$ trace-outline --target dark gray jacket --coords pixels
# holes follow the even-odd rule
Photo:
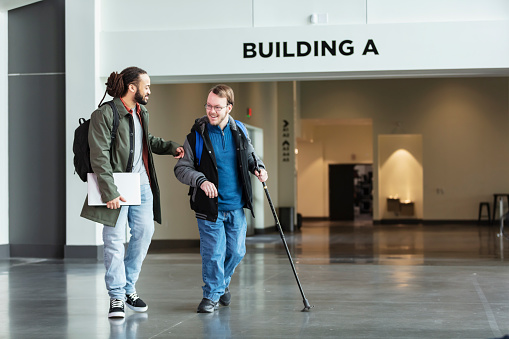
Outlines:
[[[185,184],[190,186],[189,194],[191,207],[195,212],[197,218],[215,221],[218,215],[218,198],[208,198],[200,187],[203,182],[207,180],[218,186],[218,175],[216,157],[212,144],[209,137],[207,128],[208,118],[205,116],[196,120],[190,134],[188,134],[184,143],[185,156],[178,161],[174,169],[175,174],[178,180]],[[252,190],[249,172],[254,174],[255,168],[255,163],[252,154],[256,157],[259,168],[265,168],[263,163],[256,154],[248,134],[238,127],[234,119],[229,115],[230,127],[237,151],[237,159],[239,179],[242,186],[243,201],[245,202],[245,208],[249,208],[254,217],[252,205]],[[196,157],[195,152],[196,148],[196,131],[203,140],[203,150],[201,155],[200,162]]]

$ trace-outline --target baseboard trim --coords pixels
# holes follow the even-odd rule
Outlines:
[[[422,224],[424,220],[420,219],[381,219],[379,220],[373,220],[373,223],[374,225],[379,224],[385,225],[390,224]]]
[[[305,221],[328,221],[331,219],[328,217],[302,217],[302,220]]]
[[[474,225],[478,223],[478,221],[476,220],[424,220],[421,222],[425,225],[434,225],[449,224],[468,225]]]
[[[374,225],[384,225],[407,224],[412,224],[433,225],[453,224],[464,225],[473,225],[479,222],[476,220],[456,220],[426,219],[383,219],[379,220],[373,220]]]
[[[10,256],[10,245],[8,244],[3,244],[5,245],[0,245],[0,258],[9,258]]]
[[[268,234],[272,233],[277,232],[277,228],[275,225],[273,226],[261,229],[255,228],[254,231],[254,235],[259,235]]]
[[[174,250],[191,249],[200,249],[200,239],[183,239],[181,240],[152,240],[151,244],[149,248],[148,253],[152,253],[165,251],[166,252],[170,252]]]
[[[91,245],[79,246],[73,245],[75,246],[65,246],[64,251],[65,249],[65,259],[92,259],[103,260],[104,256],[104,245],[95,245],[97,246]]]
[[[60,259],[64,258],[64,245],[44,245],[22,244],[10,244],[10,257],[17,257],[40,258],[51,258]]]

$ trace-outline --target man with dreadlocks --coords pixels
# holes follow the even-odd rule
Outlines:
[[[164,155],[170,154],[178,159],[184,156],[184,149],[177,143],[152,136],[148,131],[148,113],[145,107],[150,94],[150,78],[144,70],[136,67],[128,67],[119,74],[114,71],[108,78],[106,91],[113,99],[119,114],[119,123],[113,147],[110,152],[111,137],[110,133],[113,123],[113,109],[108,105],[102,105],[92,113],[88,136],[92,169],[96,175],[102,200],[107,202],[105,206],[89,206],[86,200],[81,213],[82,217],[103,224],[104,262],[106,268],[105,281],[110,299],[109,318],[125,318],[124,302],[135,312],[145,312],[149,307],[138,297],[135,286],[154,231],[154,220],[161,224],[161,213],[159,189],[156,176],[152,153]],[[140,173],[141,195],[141,206],[121,206],[120,202],[126,201],[118,192],[113,180],[114,172],[129,172]],[[125,230],[128,221],[131,237],[124,256]]]

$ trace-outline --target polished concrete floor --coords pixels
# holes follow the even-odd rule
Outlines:
[[[58,260],[20,259],[0,260],[0,288],[2,305],[0,309],[0,338],[303,338],[499,338],[509,333],[509,240],[497,237],[498,227],[483,225],[373,225],[368,221],[341,223],[321,221],[304,223],[301,231],[286,235],[306,297],[314,307],[310,312],[301,312],[304,305],[287,257],[278,234],[248,237],[248,253],[236,272],[231,284],[232,302],[230,307],[222,307],[213,314],[198,314],[195,309],[201,298],[201,260],[197,249],[192,249],[148,254],[137,288],[139,294],[149,305],[148,313],[139,314],[128,310],[124,322],[107,319],[108,299],[103,280],[104,268],[101,262],[86,260]]]

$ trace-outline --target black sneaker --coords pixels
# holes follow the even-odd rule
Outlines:
[[[225,306],[229,306],[229,305],[231,301],[231,294],[229,290],[229,288],[228,286],[225,290],[224,294],[220,297],[219,302],[221,305]]]
[[[148,307],[145,302],[142,301],[138,296],[136,292],[133,293],[128,295],[126,293],[126,303],[129,308],[136,312],[143,312],[147,311]]]
[[[197,309],[197,313],[212,313],[219,308],[219,303],[206,298],[203,298],[199,305]]]
[[[112,299],[114,298],[110,299],[110,306],[108,316],[110,318],[124,318],[125,316],[124,305],[124,301],[119,299]]]

